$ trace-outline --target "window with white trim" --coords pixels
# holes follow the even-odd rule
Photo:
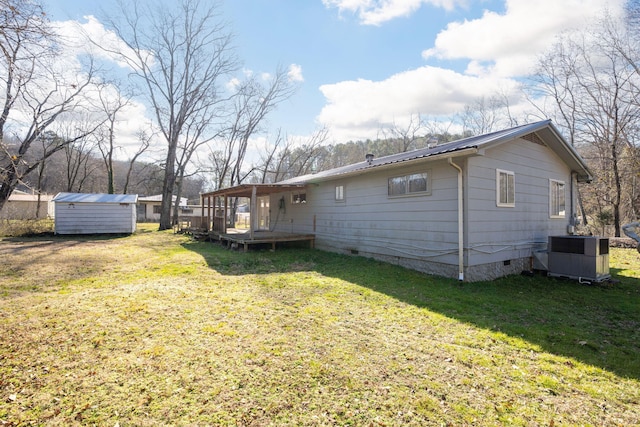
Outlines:
[[[564,218],[566,215],[565,190],[565,183],[562,181],[550,179],[550,218]]]
[[[430,193],[429,179],[429,175],[426,171],[422,173],[417,173],[403,176],[388,178],[388,196],[398,196],[419,193]]]
[[[496,169],[496,202],[498,207],[515,207],[515,175],[513,171],[509,171],[498,169]]]
[[[336,185],[335,190],[335,201],[338,202],[344,202],[345,200],[345,192],[344,185]]]

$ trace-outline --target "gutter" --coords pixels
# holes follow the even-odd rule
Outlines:
[[[457,186],[458,192],[458,270],[458,281],[464,281],[464,234],[463,236],[464,228],[463,201],[463,172],[461,167],[455,163],[453,161],[452,157],[448,157],[448,164],[457,170],[458,182]]]

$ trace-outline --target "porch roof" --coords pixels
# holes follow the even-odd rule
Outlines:
[[[225,188],[201,194],[202,199],[209,197],[251,197],[255,187],[255,192],[256,196],[262,196],[280,192],[300,190],[306,188],[307,184],[280,184],[276,183],[274,184],[243,184],[232,187]]]

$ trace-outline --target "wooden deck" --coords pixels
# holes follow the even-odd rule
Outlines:
[[[315,235],[311,234],[299,234],[279,232],[263,231],[254,231],[252,237],[249,231],[233,229],[228,229],[226,233],[219,233],[211,232],[209,237],[220,241],[228,246],[234,244],[242,245],[245,252],[248,251],[249,245],[258,244],[271,244],[271,249],[275,251],[277,243],[300,241],[308,241],[311,249],[314,247]]]

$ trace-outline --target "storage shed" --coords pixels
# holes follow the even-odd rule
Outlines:
[[[58,193],[53,200],[55,207],[55,234],[108,234],[133,233],[136,229],[136,207],[138,196],[127,194],[63,193]]]

